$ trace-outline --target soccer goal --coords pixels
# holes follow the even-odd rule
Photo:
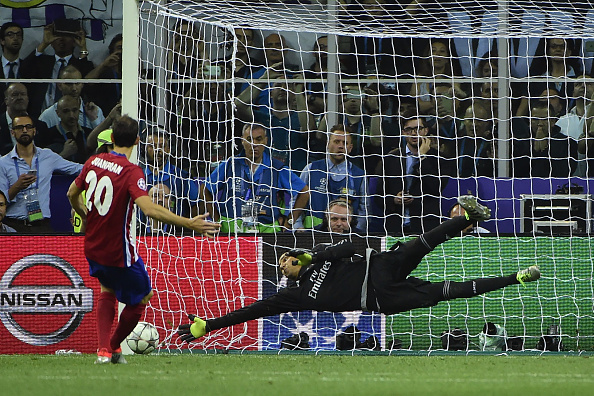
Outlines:
[[[124,40],[138,40],[139,79],[135,91],[124,94],[138,97],[138,113],[143,129],[138,162],[155,174],[164,174],[163,204],[184,215],[213,209],[226,219],[220,238],[208,240],[140,220],[137,240],[157,292],[143,320],[157,325],[164,350],[198,349],[279,350],[285,340],[304,331],[313,350],[333,350],[348,328],[356,327],[359,343],[376,336],[382,350],[450,350],[448,333],[460,334],[463,350],[481,350],[479,336],[488,322],[504,328],[514,349],[550,349],[541,340],[561,340],[564,350],[594,350],[591,218],[592,202],[590,117],[594,115],[592,67],[594,52],[594,10],[589,2],[419,1],[407,6],[385,0],[309,2],[219,1],[200,2],[143,0],[138,3],[138,35],[125,35]],[[254,212],[254,201],[242,186],[241,159],[251,144],[241,139],[244,125],[262,125],[267,133],[267,156],[299,176],[308,164],[323,164],[331,150],[333,126],[340,124],[350,133],[344,148],[348,165],[359,169],[362,181],[347,186],[342,194],[351,206],[347,232],[362,253],[366,248],[385,249],[399,239],[412,237],[448,218],[458,195],[472,194],[491,209],[494,218],[436,248],[412,274],[434,282],[506,275],[538,263],[544,277],[535,285],[512,287],[468,300],[444,302],[437,306],[392,316],[356,312],[343,314],[304,312],[271,317],[215,332],[189,347],[176,340],[175,329],[187,320],[186,312],[211,319],[270,295],[286,283],[275,264],[286,249],[336,241],[326,207],[332,196],[317,210],[312,197],[295,225],[304,231],[282,231],[299,203],[300,184],[289,181]],[[339,173],[319,165],[323,177],[307,176],[311,195],[329,192]],[[412,148],[422,154],[418,165],[406,159]],[[402,191],[419,205],[402,205]],[[267,180],[253,181],[252,191],[267,186]],[[419,114],[424,125],[410,124]]]

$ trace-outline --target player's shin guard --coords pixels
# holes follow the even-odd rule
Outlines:
[[[138,323],[146,308],[146,304],[138,304],[133,306],[127,305],[120,314],[119,322],[110,341],[110,347],[112,351],[118,349],[123,341],[132,331]]]
[[[116,298],[114,294],[107,292],[101,292],[98,299],[97,308],[97,325],[98,345],[98,349],[104,348],[109,350],[111,328],[115,317],[116,309]]]
[[[516,278],[516,274],[504,277],[486,278],[480,278],[464,282],[455,282],[447,281],[434,284],[442,286],[441,293],[442,301],[460,298],[468,298],[503,288],[510,285],[519,283]]]

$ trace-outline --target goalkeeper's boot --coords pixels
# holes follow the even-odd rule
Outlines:
[[[116,364],[127,364],[127,362],[123,354],[122,355],[122,350],[120,347],[112,352],[111,363]]]
[[[106,364],[111,362],[112,357],[112,353],[108,352],[107,348],[102,348],[98,350],[97,355],[97,359],[95,360],[95,364]]]
[[[206,333],[206,321],[196,316],[193,319],[194,323],[190,326],[190,331],[193,337],[197,339],[205,335]]]
[[[516,278],[520,284],[521,283],[524,287],[526,282],[530,282],[535,281],[539,279],[541,275],[541,273],[538,266],[534,265],[535,266],[531,266],[526,269],[518,271]]]
[[[491,212],[489,208],[485,206],[478,203],[476,197],[469,195],[465,195],[458,198],[458,202],[462,208],[464,208],[466,212],[466,218],[469,220],[481,221],[488,220],[491,216]]]

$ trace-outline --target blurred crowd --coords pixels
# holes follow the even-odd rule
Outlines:
[[[271,232],[316,230],[323,232],[418,234],[442,221],[439,196],[451,178],[491,177],[590,177],[594,172],[592,146],[594,141],[592,63],[583,50],[590,44],[567,38],[530,38],[510,40],[510,56],[502,73],[495,39],[402,38],[369,36],[315,36],[309,49],[291,43],[283,33],[240,28],[209,32],[197,23],[177,19],[170,26],[169,44],[163,61],[167,74],[166,98],[160,98],[155,67],[143,69],[139,101],[143,126],[139,151],[151,198],[183,216],[207,212],[224,226],[221,232]],[[15,81],[0,84],[0,193],[0,225],[24,232],[50,232],[49,191],[53,171],[74,174],[93,153],[111,148],[110,134],[104,133],[121,114],[122,35],[116,35],[108,44],[108,55],[98,64],[89,61],[84,31],[77,20],[59,20],[45,27],[42,37],[28,37],[26,29],[11,21],[0,27],[2,50],[1,78]],[[385,0],[366,0],[356,14],[356,23],[379,24],[386,11]],[[159,224],[147,223],[141,214],[139,224],[148,233],[176,232]],[[21,54],[24,39],[39,42],[32,54]],[[500,97],[500,82],[505,80],[507,97]],[[34,83],[30,79],[48,80]]]

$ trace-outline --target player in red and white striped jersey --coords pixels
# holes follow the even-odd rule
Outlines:
[[[134,204],[137,204],[144,214],[158,221],[188,228],[206,236],[213,236],[221,225],[206,220],[208,213],[192,218],[186,218],[178,216],[167,209],[152,202],[147,193],[146,183],[142,169],[128,160],[133,148],[138,142],[138,122],[127,116],[123,116],[113,124],[112,140],[115,147],[112,152],[91,157],[85,164],[81,173],[71,185],[68,192],[68,197],[74,209],[81,217],[86,218],[85,252],[90,268],[90,274],[99,280],[101,287],[97,308],[99,348],[96,363],[125,363],[121,353],[120,344],[137,324],[153,294],[149,277],[142,260],[138,255],[130,229]],[[126,305],[120,316],[118,324],[112,336],[110,332],[116,311],[116,299]],[[86,190],[86,202],[82,201],[81,193]]]

